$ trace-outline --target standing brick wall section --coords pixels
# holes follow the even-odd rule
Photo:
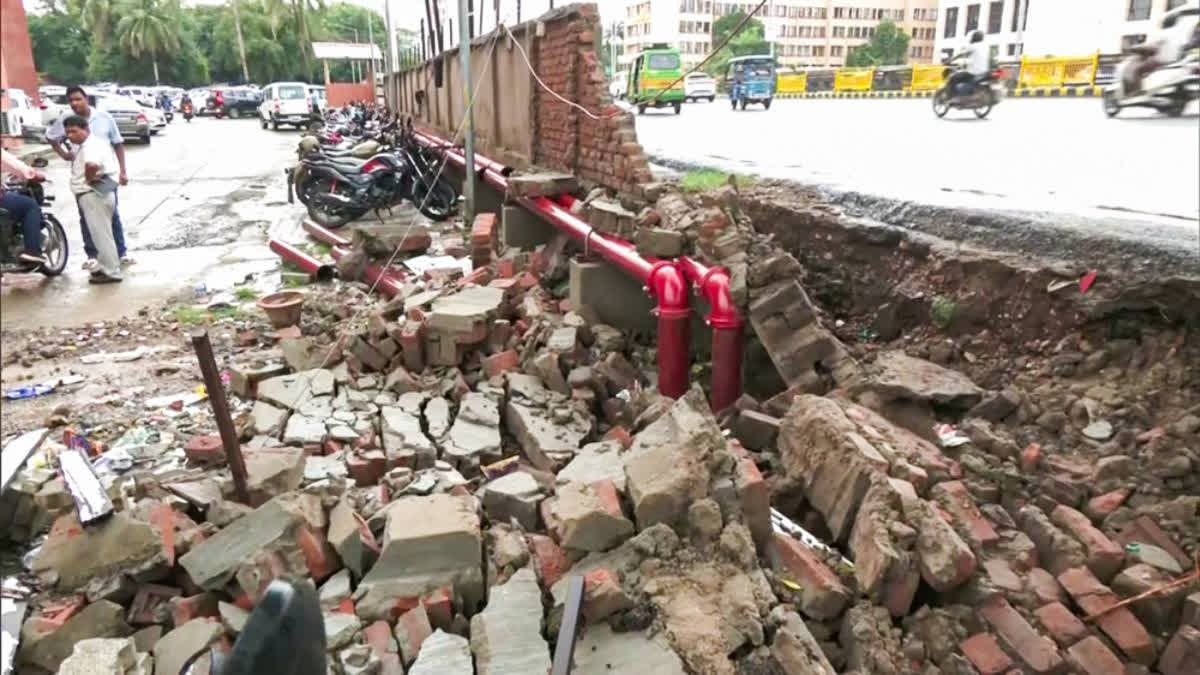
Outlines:
[[[637,197],[643,197],[642,185],[653,181],[647,159],[637,141],[633,115],[614,105],[608,90],[608,82],[598,52],[600,18],[595,4],[577,4],[558,9],[541,18],[545,25],[544,35],[537,42],[535,69],[544,83],[565,98],[580,105],[601,119],[595,119],[562,102],[539,86],[535,95],[533,120],[535,124],[534,161],[541,166],[570,172],[582,179]]]

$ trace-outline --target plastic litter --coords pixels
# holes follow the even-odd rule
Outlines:
[[[955,425],[944,424],[934,426],[934,430],[939,439],[940,444],[944,448],[952,448],[961,446],[970,443],[970,439],[961,433]]]

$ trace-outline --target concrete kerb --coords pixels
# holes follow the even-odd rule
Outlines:
[[[1019,255],[1027,259],[1051,263],[1061,260],[1086,260],[1091,267],[1108,267],[1159,278],[1175,276],[1187,279],[1196,277],[1196,250],[1170,245],[1161,237],[1135,238],[1134,233],[1161,229],[1155,223],[1132,218],[1108,221],[1120,227],[1127,236],[1116,235],[1110,230],[1097,230],[1084,226],[1096,219],[1081,216],[1013,210],[933,205],[800,181],[756,176],[778,185],[813,192],[830,203],[842,207],[847,216],[871,221],[942,241],[957,242],[1000,255]],[[726,170],[720,167],[647,153],[652,164],[683,172],[706,169]]]
[[[857,91],[838,92],[832,91],[810,92],[789,92],[777,93],[775,97],[781,99],[896,99],[931,98],[935,90],[900,90],[896,91]],[[1029,98],[1090,97],[1102,97],[1104,87],[1100,85],[1077,85],[1069,86],[1016,88],[1005,94],[1010,97]]]

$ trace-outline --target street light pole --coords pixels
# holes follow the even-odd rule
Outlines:
[[[376,80],[375,76],[376,60],[374,56],[374,52],[376,48],[373,38],[373,22],[374,14],[373,10],[368,10],[367,21],[369,51],[368,72],[370,92],[369,103],[376,103]]]
[[[464,207],[463,212],[465,224],[470,227],[473,221],[475,204],[475,173],[474,134],[471,98],[472,94],[471,61],[471,41],[470,37],[471,23],[468,7],[468,0],[458,0],[459,18],[459,38],[460,64],[464,109],[464,127],[465,175],[463,187]]]

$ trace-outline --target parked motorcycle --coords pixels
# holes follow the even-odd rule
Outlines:
[[[935,92],[932,98],[933,111],[937,117],[942,118],[952,109],[971,109],[978,119],[985,119],[994,106],[1003,98],[1004,90],[1002,83],[1007,74],[1002,70],[996,70],[978,81],[969,80],[964,76],[958,76],[966,70],[947,65],[944,71],[944,85]]]
[[[39,272],[48,277],[59,276],[64,270],[67,263],[69,246],[64,228],[47,207],[48,203],[53,201],[53,196],[46,194],[42,183],[37,181],[7,183],[6,188],[33,198],[42,208],[43,255],[49,261],[43,265],[32,264],[20,261],[18,257],[24,250],[23,237],[21,226],[17,219],[5,209],[0,208],[0,272],[13,272],[24,273]],[[41,166],[46,166],[43,159]]]
[[[1119,66],[1114,82],[1106,87],[1103,94],[1103,110],[1108,117],[1115,117],[1122,109],[1132,107],[1147,107],[1172,117],[1180,117],[1189,103],[1200,99],[1200,51],[1192,50],[1181,59],[1144,76],[1141,90],[1128,95],[1125,90],[1125,71],[1132,66],[1134,59],[1128,59]]]
[[[458,197],[447,180],[434,172],[423,151],[412,137],[410,125],[394,138],[391,149],[383,149],[365,160],[354,156],[315,152],[305,156],[295,171],[289,174],[288,198],[299,195],[313,220],[325,227],[334,228],[340,227],[374,209],[391,208],[408,198],[426,216],[435,221],[442,221],[452,216]],[[382,128],[385,136],[392,136],[393,123]]]

